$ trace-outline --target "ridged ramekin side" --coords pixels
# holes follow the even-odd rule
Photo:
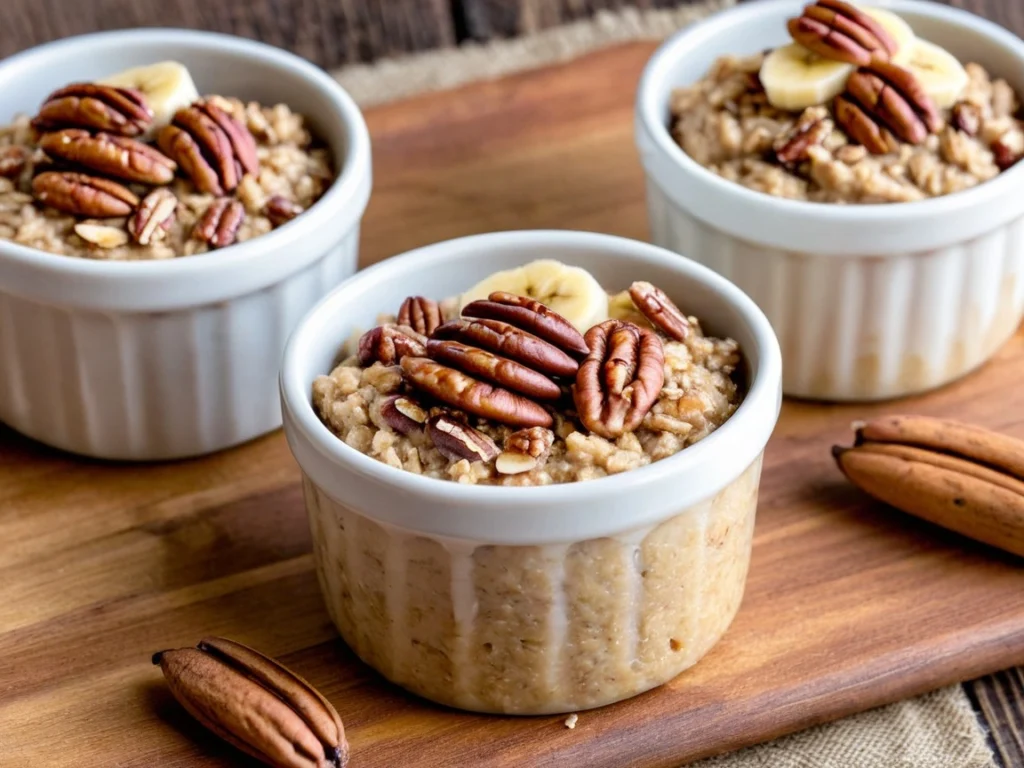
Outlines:
[[[923,392],[959,378],[987,361],[1014,333],[1024,314],[1024,216],[976,238],[934,250],[859,256],[816,255],[758,245],[713,228],[680,207],[649,177],[647,195],[652,242],[709,266],[744,290],[764,311],[779,338],[783,356],[783,390],[785,395],[831,401],[864,401],[888,399]]]
[[[22,433],[54,447],[101,459],[159,460],[201,455],[242,443],[282,425],[276,381],[282,354],[288,335],[311,306],[356,269],[359,234],[358,225],[309,266],[264,289],[225,301],[166,312],[104,312],[43,304],[0,291],[0,420]]]

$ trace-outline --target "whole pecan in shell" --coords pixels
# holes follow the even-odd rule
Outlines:
[[[800,17],[790,19],[787,26],[791,36],[798,43],[824,58],[859,65],[867,65],[874,59],[887,60],[898,51],[897,44],[881,24],[865,12],[842,0],[819,0],[815,3],[807,6]]]
[[[119,179],[151,185],[162,185],[172,182],[177,166],[173,161],[158,150],[135,139],[104,133],[92,134],[84,129],[64,129],[43,135],[38,142],[40,147],[52,157]]]
[[[532,299],[504,292],[495,292],[490,294],[488,300],[473,301],[461,310],[464,316],[504,321],[536,336],[573,355],[585,356],[589,351],[583,336],[569,321],[540,302]]]
[[[551,426],[553,418],[542,406],[509,390],[480,381],[465,374],[428,358],[406,356],[401,359],[401,365],[408,381],[418,390],[438,400],[467,413],[507,424],[519,426]]]
[[[545,375],[568,377],[575,376],[580,363],[559,348],[540,338],[503,321],[486,319],[455,319],[436,327],[432,335],[436,339],[452,339],[487,350],[525,365]]]
[[[71,84],[54,92],[47,97],[38,114],[32,121],[32,127],[41,132],[64,128],[82,128],[130,137],[141,135],[152,124],[153,112],[148,106],[142,93],[134,89],[85,82]]]
[[[879,150],[886,142],[881,132],[872,132],[864,123],[862,114],[904,141],[913,144],[920,144],[928,135],[941,129],[943,120],[938,108],[912,73],[892,63],[875,61],[868,66],[859,68],[848,79],[845,93],[837,97],[835,107],[837,121],[851,137],[862,143],[873,153],[880,154]]]
[[[684,342],[690,333],[690,324],[687,318],[673,301],[661,290],[649,282],[639,281],[633,283],[629,289],[630,296],[636,306],[653,326],[660,329],[671,338]]]
[[[157,143],[161,150],[176,161],[201,192],[219,196],[234,191],[245,173],[256,174],[259,167],[254,139],[248,129],[219,107],[209,102],[201,101],[177,112],[171,124],[164,127],[157,135]]]
[[[410,296],[403,301],[397,316],[398,323],[412,328],[421,334],[429,336],[442,322],[440,307],[436,301],[420,296]]]
[[[140,245],[149,245],[165,237],[174,222],[178,203],[176,196],[169,190],[165,188],[157,188],[144,197],[133,215],[128,221],[127,226],[130,233]]]
[[[407,326],[400,326],[393,324],[386,324],[372,329],[361,335],[358,345],[357,357],[362,366],[367,367],[378,361],[386,366],[396,364],[406,355],[417,357],[425,357],[427,339]]]
[[[472,376],[478,377],[533,398],[555,400],[560,397],[561,391],[558,385],[542,374],[513,360],[496,355],[490,351],[466,345],[453,340],[429,339],[427,343],[427,356],[434,360],[458,369]]]
[[[129,215],[139,202],[138,197],[125,187],[112,180],[90,176],[82,173],[49,171],[38,175],[33,179],[32,186],[35,198],[42,203],[67,213],[95,218],[111,218]]]
[[[439,452],[451,461],[467,460],[471,462],[481,461],[488,462],[494,459],[500,451],[492,439],[474,428],[446,414],[432,416],[427,422],[427,434]]]
[[[29,156],[29,151],[24,147],[15,145],[6,147],[0,148],[0,177],[13,178],[19,176],[24,169]]]
[[[238,230],[245,217],[245,211],[242,203],[236,200],[221,198],[211,203],[197,222],[192,233],[193,238],[207,243],[213,248],[225,247],[234,243],[236,239]]]
[[[617,320],[608,320],[590,329],[585,338],[592,351],[581,365],[573,392],[579,419],[590,432],[609,439],[614,439],[637,428],[656,401],[664,382],[664,351],[661,341],[653,332],[630,323]]]
[[[281,195],[273,195],[266,202],[263,210],[264,214],[270,220],[274,227],[279,227],[301,214],[304,210],[299,204],[287,199]]]

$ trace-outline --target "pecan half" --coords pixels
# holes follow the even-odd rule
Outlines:
[[[866,124],[864,117],[890,131],[905,142],[919,144],[931,133],[939,131],[943,124],[943,119],[934,102],[911,72],[888,62],[874,61],[869,66],[858,69],[848,79],[845,93],[836,98],[835,111],[837,120],[850,137],[860,142],[875,154],[882,154],[882,146],[888,147],[889,142],[880,130],[874,130]]]
[[[489,300],[480,300],[472,302],[462,309],[463,316],[499,320],[511,324],[536,336],[573,355],[584,356],[589,352],[583,336],[569,321],[540,302],[524,297],[502,292],[494,292],[489,295]]]
[[[800,17],[790,19],[787,26],[791,36],[798,43],[824,58],[860,65],[867,65],[874,59],[888,60],[898,51],[897,43],[879,23],[865,12],[842,0],[819,0],[815,3],[807,6]]]
[[[416,401],[406,395],[393,395],[383,399],[380,404],[380,414],[383,421],[396,432],[405,435],[420,431],[423,429],[428,417],[427,411]]]
[[[207,243],[214,248],[224,247],[233,244],[236,239],[238,230],[245,217],[244,207],[240,201],[222,198],[211,203],[196,224],[192,233],[193,238]]]
[[[128,137],[141,135],[153,121],[153,112],[148,106],[142,93],[133,89],[84,82],[71,84],[54,92],[47,97],[32,125],[37,131],[44,132],[62,128],[83,128],[102,131]]]
[[[442,320],[440,307],[436,301],[420,296],[410,296],[404,300],[399,310],[397,318],[398,323],[409,326],[419,333],[429,336],[441,324]]]
[[[461,372],[424,357],[406,356],[401,359],[401,365],[408,380],[414,387],[430,396],[464,412],[510,425],[525,426],[551,426],[553,418],[542,406],[509,390],[479,381]]]
[[[158,188],[149,193],[142,201],[131,218],[127,222],[128,231],[140,245],[149,245],[164,238],[174,222],[178,203],[176,196],[169,190],[164,188]]]
[[[273,195],[267,200],[263,210],[265,216],[270,220],[274,227],[279,227],[301,214],[304,210],[299,204],[287,199],[281,195]]]
[[[982,117],[980,108],[977,105],[970,102],[960,101],[953,106],[951,116],[951,124],[955,129],[964,133],[969,136],[976,136],[980,130]]]
[[[429,339],[426,344],[427,356],[434,360],[458,369],[472,376],[481,378],[533,398],[549,400],[555,400],[560,397],[561,391],[558,385],[542,374],[515,361],[496,355],[490,351],[466,345],[453,340]]]
[[[0,177],[14,178],[20,175],[24,169],[29,156],[29,151],[24,147],[16,145],[0,148]]]
[[[422,357],[426,355],[426,338],[407,326],[399,326],[392,324],[386,324],[369,330],[360,337],[357,354],[360,365],[367,367],[378,361],[386,366],[396,364],[405,356]]]
[[[447,415],[442,414],[431,417],[427,422],[427,433],[436,448],[450,461],[457,461],[465,459],[471,462],[481,461],[488,462],[494,459],[500,451],[494,441],[474,428]]]
[[[152,185],[169,184],[173,179],[177,165],[157,149],[132,138],[103,133],[92,134],[82,129],[65,129],[43,135],[38,142],[40,147],[52,157],[68,162],[120,179]]]
[[[505,451],[518,453],[530,456],[536,459],[543,457],[551,448],[554,442],[554,433],[549,429],[538,427],[531,427],[517,431],[505,437],[504,446]]]
[[[783,166],[791,169],[801,162],[809,159],[809,150],[815,146],[821,146],[833,130],[833,121],[826,116],[827,114],[822,107],[806,109],[793,128],[780,135],[773,143],[773,150],[776,160]]]
[[[309,683],[279,663],[247,646],[222,638],[212,637],[203,640],[194,648],[173,649],[154,654],[153,663],[159,665],[173,695],[189,713],[213,733],[249,755],[267,764],[284,768],[344,768],[348,763],[349,749],[342,721],[333,706]]]
[[[836,121],[850,139],[858,143],[873,154],[885,154],[896,151],[899,145],[898,140],[889,130],[875,122],[863,109],[852,100],[840,95],[834,100],[834,112]]]
[[[176,161],[201,192],[220,196],[234,190],[245,173],[256,174],[259,170],[255,141],[248,129],[219,107],[208,101],[201,101],[177,112],[171,124],[164,127],[157,135],[157,143],[161,150]]]
[[[674,302],[660,289],[648,282],[639,281],[633,283],[629,289],[629,294],[635,305],[643,314],[651,324],[662,331],[671,338],[684,342],[690,333],[690,322]]]
[[[499,320],[479,319],[455,319],[436,327],[432,335],[436,339],[452,339],[490,351],[521,363],[545,375],[569,377],[575,376],[579,366],[578,362],[556,346],[510,324]]]
[[[33,193],[38,201],[64,212],[94,218],[107,218],[127,216],[139,202],[137,196],[120,184],[111,180],[87,175],[82,173],[49,171],[37,175],[32,182]]]
[[[1012,147],[1001,138],[991,144],[991,150],[993,154],[993,159],[1000,171],[1004,171],[1011,167],[1024,158],[1024,153]]]
[[[656,401],[664,382],[664,351],[661,341],[653,332],[627,322],[608,320],[589,330],[585,338],[592,351],[581,365],[573,391],[575,403],[581,422],[590,432],[609,439],[614,439],[637,428]]]

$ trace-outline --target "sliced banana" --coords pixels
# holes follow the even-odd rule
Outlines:
[[[647,319],[636,306],[628,290],[613,295],[608,298],[608,312],[609,318],[633,323],[645,327],[653,327]]]
[[[860,6],[861,10],[880,24],[892,37],[897,45],[897,51],[892,58],[893,64],[904,65],[909,61],[916,38],[915,34],[909,24],[901,17],[887,10],[881,8]]]
[[[531,262],[521,267],[492,274],[464,293],[461,298],[460,308],[475,300],[487,299],[492,292],[502,291],[535,299],[561,315],[571,323],[582,333],[608,318],[608,298],[603,288],[591,274],[582,268],[570,266],[554,260],[543,259]]]
[[[940,109],[952,107],[960,97],[968,83],[969,77],[965,69],[954,56],[944,49],[928,41],[918,38],[913,46],[909,60],[903,65],[916,76],[927,93]]]
[[[849,75],[854,69],[853,65],[825,59],[796,43],[774,49],[763,61],[759,76],[769,102],[778,109],[790,111],[799,111],[808,107],[825,104],[844,90]]]
[[[142,92],[154,114],[154,122],[148,133],[152,133],[170,122],[177,111],[195,102],[200,96],[188,69],[183,64],[173,61],[165,61],[134,68],[120,72],[100,80],[101,84],[138,89]]]

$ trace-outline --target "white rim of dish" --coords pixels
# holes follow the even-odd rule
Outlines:
[[[754,302],[734,284],[702,265],[654,245],[612,235],[558,230],[520,230],[473,235],[428,245],[388,259],[366,269],[341,284],[310,311],[290,337],[283,359],[280,382],[286,425],[290,422],[310,446],[332,463],[343,464],[365,478],[420,497],[506,505],[569,502],[578,503],[592,497],[627,492],[638,485],[663,482],[703,466],[728,466],[731,480],[738,476],[764,449],[778,419],[781,402],[781,350],[769,322]],[[686,272],[692,279],[709,287],[726,304],[736,308],[756,340],[758,368],[739,407],[723,425],[703,439],[675,454],[635,470],[587,481],[528,487],[474,486],[419,475],[386,465],[346,444],[323,424],[312,407],[310,388],[300,375],[301,362],[309,357],[316,340],[334,332],[326,320],[330,309],[348,293],[370,288],[377,283],[409,278],[402,274],[439,267],[450,260],[452,250],[486,253],[488,247],[500,241],[512,241],[524,247],[571,247],[620,252],[626,259],[632,255]],[[699,492],[679,494],[681,508],[697,502],[719,490],[702,484]],[[345,339],[337,338],[339,348]],[[736,459],[749,455],[749,461]]]
[[[724,193],[735,195],[751,205],[810,216],[841,216],[844,221],[869,223],[900,221],[910,227],[924,219],[961,212],[967,206],[996,204],[1024,174],[1024,162],[975,187],[938,197],[899,203],[860,204],[847,206],[782,198],[753,190],[718,176],[689,157],[673,139],[662,117],[666,104],[653,86],[666,78],[666,70],[677,60],[686,56],[686,49],[695,42],[722,35],[737,18],[760,15],[781,8],[793,8],[795,13],[805,3],[792,0],[762,0],[722,11],[676,33],[660,46],[644,68],[638,88],[638,113],[645,129],[661,152],[694,177],[694,181],[711,186]],[[1024,40],[994,23],[961,9],[918,0],[884,0],[864,4],[898,12],[903,10],[968,28],[991,39],[994,43],[1011,50],[1024,62]]]
[[[348,137],[345,158],[332,158],[341,172],[321,198],[298,218],[257,238],[217,250],[216,258],[175,258],[162,260],[112,261],[72,258],[0,239],[0,260],[13,261],[40,271],[92,278],[151,281],[163,277],[178,279],[217,279],[217,272],[230,272],[241,266],[257,268],[263,261],[279,261],[281,251],[295,244],[303,235],[304,229],[336,225],[336,211],[350,208],[357,203],[361,185],[369,171],[370,140],[368,130],[359,108],[345,90],[324,71],[296,55],[267,44],[220,33],[180,29],[129,29],[74,36],[35,47],[14,55],[0,62],[0,81],[18,76],[20,69],[36,66],[39,58],[51,58],[62,50],[91,46],[116,45],[121,38],[144,43],[148,41],[199,49],[214,49],[261,60],[311,82],[327,96],[343,117]]]

